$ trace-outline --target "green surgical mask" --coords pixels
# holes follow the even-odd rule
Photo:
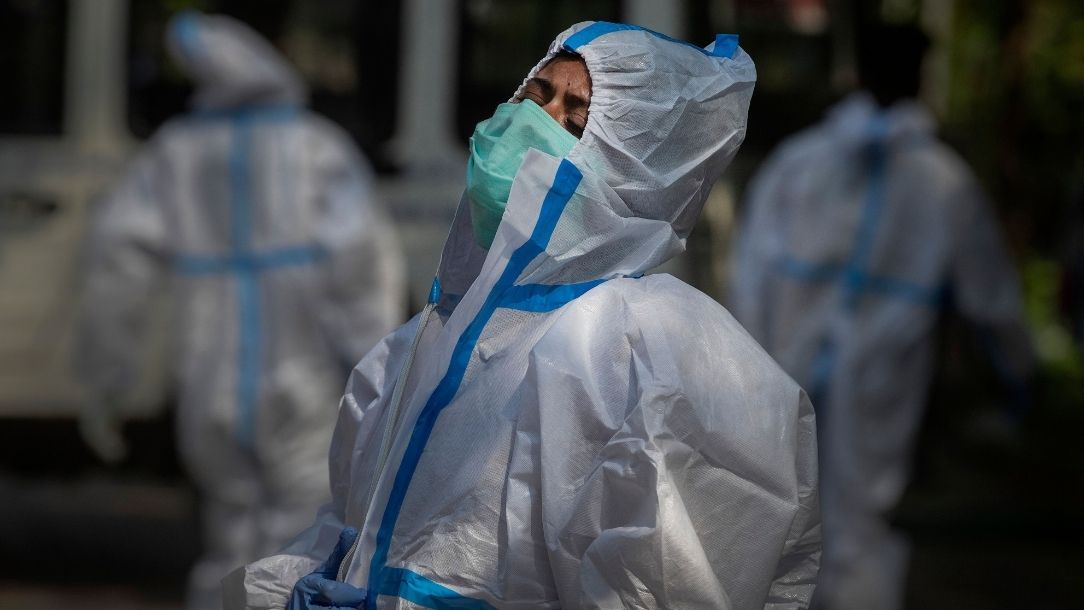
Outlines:
[[[491,245],[507,204],[513,180],[529,147],[557,157],[566,157],[578,140],[540,107],[529,99],[517,103],[500,104],[491,118],[478,124],[471,138],[466,180],[475,237],[481,247],[488,249]]]

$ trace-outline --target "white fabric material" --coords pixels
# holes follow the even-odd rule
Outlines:
[[[192,572],[190,607],[219,607],[219,581],[226,572],[280,547],[309,522],[329,496],[326,454],[335,422],[335,402],[351,366],[403,319],[405,290],[403,264],[391,226],[375,202],[368,167],[341,129],[301,108],[280,105],[294,99],[297,79],[260,39],[241,24],[226,18],[187,15],[197,26],[201,65],[186,64],[198,75],[222,72],[218,60],[253,61],[256,73],[283,75],[282,91],[266,78],[255,96],[218,91],[219,81],[199,82],[198,99],[243,102],[243,106],[210,106],[166,124],[143,148],[126,178],[101,203],[91,237],[79,360],[83,375],[102,396],[121,396],[138,373],[146,315],[153,293],[169,284],[175,319],[179,447],[204,499],[205,555]],[[245,71],[239,62],[225,72]]]
[[[348,583],[370,590],[370,608],[748,608],[805,606],[812,592],[819,556],[815,424],[809,400],[720,305],[668,275],[630,278],[680,252],[688,226],[740,142],[755,75],[751,59],[740,49],[732,59],[714,57],[639,30],[605,34],[578,48],[591,73],[593,92],[585,135],[565,160],[530,150],[516,175],[505,216],[488,253],[477,246],[470,232],[469,206],[462,201],[438,270],[441,297],[411,322],[390,335],[355,368],[342,403],[330,457],[333,499],[314,524],[280,554],[249,565],[229,578],[231,607],[282,608],[294,583],[327,557],[344,524],[360,530],[359,544],[339,570]],[[524,285],[544,289],[608,278],[572,301],[518,307],[509,296]],[[443,410],[431,411],[456,370],[463,373]],[[548,221],[555,228],[536,256],[523,257]],[[568,36],[592,24],[579,24],[559,36],[535,71],[560,49]],[[563,191],[571,194],[556,219],[549,216]],[[434,422],[421,450],[417,441],[428,420]]]
[[[934,332],[942,297],[949,288],[961,313],[985,329],[1001,351],[1004,371],[1022,380],[1029,369],[1030,351],[1022,322],[1017,281],[988,206],[966,165],[935,138],[933,122],[917,104],[903,102],[883,112],[866,95],[857,94],[840,103],[822,123],[788,140],[772,155],[751,184],[736,248],[732,306],[737,318],[800,384],[811,392],[819,419],[825,554],[818,595],[831,608],[895,608],[902,602],[907,546],[886,522],[886,512],[896,505],[906,485],[913,444],[931,378]],[[869,236],[865,254],[859,253],[865,230]],[[879,205],[881,210],[869,221],[869,210]]]

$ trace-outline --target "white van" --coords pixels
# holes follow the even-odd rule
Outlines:
[[[81,393],[72,376],[70,352],[76,308],[81,245],[88,222],[89,203],[115,179],[134,141],[123,127],[123,3],[116,0],[96,2],[3,2],[0,17],[8,36],[2,43],[13,58],[14,73],[5,70],[6,89],[0,115],[0,417],[47,417],[72,415],[80,403]]]

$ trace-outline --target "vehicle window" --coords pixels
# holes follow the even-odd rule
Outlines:
[[[63,106],[68,2],[55,0],[0,0],[0,74],[4,74],[5,84],[0,99],[0,133],[18,135],[49,135],[62,133],[63,123]]]
[[[495,106],[507,100],[522,81],[527,72],[542,56],[555,35],[571,24],[586,20],[601,20],[620,21],[621,0],[464,0],[461,17],[456,124],[457,134],[466,142],[476,124],[491,114]]]

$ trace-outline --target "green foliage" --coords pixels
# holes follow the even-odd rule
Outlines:
[[[1073,340],[1057,309],[1060,273],[1059,265],[1053,261],[1034,257],[1024,266],[1022,275],[1025,316],[1030,329],[1039,362],[1039,380],[1044,392],[1043,402],[1059,410],[1075,409],[1084,404],[1084,351]]]
[[[1060,0],[1048,0],[1034,3],[1029,19],[1024,25],[1022,33],[1022,60],[1026,67],[1021,73],[1026,102],[1037,122],[1038,128],[1051,135],[1081,134],[1084,124],[1080,112],[1084,100],[1084,2]]]
[[[1024,216],[1030,235],[1024,236],[1027,249],[1049,256],[1058,254],[1064,243],[1064,224],[1072,190],[1079,187],[1081,176],[1072,170],[1084,162],[1084,149],[1079,145],[1084,137],[1084,18],[1084,4],[1076,0],[959,0],[956,4],[953,36],[948,40],[952,81],[945,127],[950,140],[958,144],[1004,212],[1019,223]]]
[[[1007,229],[1020,253],[1026,316],[1039,360],[1038,385],[1042,408],[1065,414],[1084,404],[1084,353],[1073,339],[1059,309],[1065,275],[1060,271],[1070,253],[1074,195],[1084,190],[1084,146],[1084,2],[1070,0],[957,0],[952,36],[947,40],[952,78],[945,127],[949,139],[958,146],[979,175],[1007,221]]]

